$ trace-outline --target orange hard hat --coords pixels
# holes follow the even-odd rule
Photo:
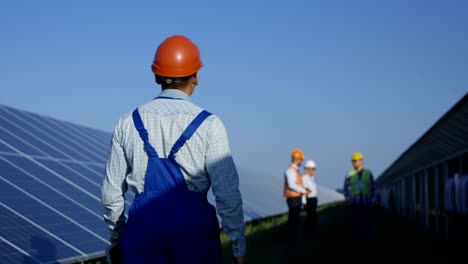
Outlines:
[[[186,77],[195,74],[203,65],[198,47],[189,39],[184,36],[176,35],[166,39],[159,45],[154,58],[152,66],[152,72],[156,75],[166,77]]]
[[[302,159],[303,161],[304,157],[304,153],[301,150],[297,149],[293,150],[293,151],[291,155],[291,157],[297,159]]]

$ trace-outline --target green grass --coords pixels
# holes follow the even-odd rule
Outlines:
[[[258,264],[265,263],[271,264],[280,263],[336,263],[340,262],[355,263],[397,263],[403,260],[411,260],[415,263],[446,263],[450,259],[462,256],[461,243],[451,244],[427,232],[420,226],[411,224],[398,218],[391,213],[383,209],[374,209],[374,231],[375,237],[372,242],[357,242],[351,240],[350,210],[346,204],[337,204],[319,208],[319,216],[317,228],[317,235],[315,239],[306,239],[302,234],[297,241],[289,241],[285,239],[285,225],[287,221],[287,214],[248,225],[246,231],[248,254],[250,263]],[[223,233],[221,236],[223,248],[224,263],[230,263],[230,241]],[[300,235],[304,230],[306,214],[301,212]]]
[[[249,263],[253,264],[308,263],[398,263],[402,262],[421,263],[465,263],[468,246],[460,241],[454,241],[450,243],[426,231],[423,227],[409,223],[400,219],[388,211],[378,208],[374,210],[374,228],[375,239],[371,242],[357,242],[351,240],[350,210],[346,204],[341,203],[319,208],[316,238],[312,240],[300,235],[298,241],[289,241],[285,239],[285,225],[287,221],[287,215],[282,215],[248,223],[246,229]],[[221,232],[221,238],[223,249],[224,263],[231,263],[230,242],[225,234]],[[304,231],[306,214],[302,212],[299,230],[300,234]],[[104,264],[106,259],[97,259],[83,263],[90,264]],[[460,257],[463,261],[453,260]]]

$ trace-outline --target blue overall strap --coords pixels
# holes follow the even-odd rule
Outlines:
[[[205,110],[203,110],[190,124],[182,134],[180,137],[173,146],[169,155],[169,159],[175,159],[175,155],[185,143],[186,141],[190,139],[199,127],[206,119],[207,118],[212,115],[211,113]]]
[[[151,144],[150,144],[147,130],[145,128],[140,115],[137,107],[137,109],[134,110],[132,114],[134,125],[137,130],[138,131],[140,136],[144,143],[144,148],[147,153],[148,157],[158,157],[158,155],[156,151]]]

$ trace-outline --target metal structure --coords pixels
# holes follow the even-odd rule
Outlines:
[[[420,138],[411,146],[377,179],[377,187],[381,204],[385,207],[394,210],[398,215],[415,223],[421,224],[431,231],[453,238],[461,236],[467,231],[462,229],[466,218],[459,210],[448,210],[449,207],[458,207],[462,206],[460,202],[455,206],[456,199],[465,199],[468,195],[468,190],[460,184],[461,188],[449,187],[451,181],[455,186],[459,178],[468,175],[468,93],[467,93]]]
[[[100,201],[102,180],[112,134],[40,115],[0,105],[0,263],[70,263],[103,256],[105,248],[109,245],[108,241],[109,233],[103,219],[104,209]],[[240,189],[243,194],[245,217],[246,221],[284,213],[287,209],[282,193],[283,180],[281,171],[276,178],[266,174],[240,169],[241,185]],[[328,189],[319,187],[319,204],[343,200],[342,195]],[[127,210],[132,201],[133,195],[127,194]],[[214,202],[212,194],[209,201]]]

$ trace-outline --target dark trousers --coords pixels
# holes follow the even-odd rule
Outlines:
[[[298,228],[300,216],[302,202],[302,198],[300,197],[296,197],[298,198],[287,198],[287,204],[289,209],[287,227],[287,234],[288,238],[292,239],[296,239],[297,237]]]
[[[351,204],[351,211],[353,235],[353,239],[358,240],[369,240],[373,239],[372,215],[372,206],[368,204],[359,204]]]
[[[317,224],[317,214],[316,210],[317,208],[317,198],[315,197],[313,198],[307,198],[306,210],[307,212],[307,224],[306,228],[307,232],[307,236],[311,237],[314,236],[316,224]]]

